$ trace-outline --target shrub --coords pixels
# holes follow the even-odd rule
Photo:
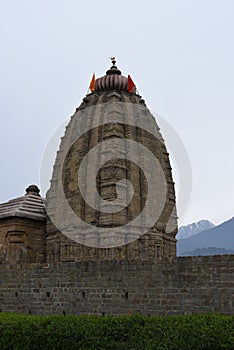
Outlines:
[[[202,349],[209,350],[233,349],[234,339],[234,316],[212,314],[177,316],[152,316],[150,317],[138,315],[128,316],[90,316],[86,315],[76,316],[35,316],[4,313],[0,315],[0,349],[3,350],[25,350],[56,349],[103,350],[107,349],[120,350],[146,350],[150,349],[165,350],[176,349],[184,350],[198,350]]]

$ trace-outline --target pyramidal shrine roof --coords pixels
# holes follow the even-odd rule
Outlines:
[[[18,217],[22,217],[31,218],[35,220],[45,220],[46,216],[45,207],[43,198],[39,195],[40,191],[36,185],[31,185],[26,189],[26,193],[25,195],[8,201],[8,202],[0,204],[0,218]]]

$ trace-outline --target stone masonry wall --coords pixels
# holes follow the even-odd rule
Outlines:
[[[154,263],[145,261],[121,261],[79,262],[63,263],[57,266],[50,264],[12,265],[4,264],[0,265],[0,311],[5,312],[14,312],[38,314],[112,314],[116,315],[123,314],[140,313],[148,315],[154,315],[214,312],[230,314],[234,313],[234,255],[224,255],[222,256],[196,257],[181,257]]]

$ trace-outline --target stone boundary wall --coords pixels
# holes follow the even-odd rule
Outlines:
[[[229,314],[234,313],[234,255],[195,257],[179,257],[172,260],[163,260],[155,263],[144,261],[111,261],[68,263],[64,263],[57,265],[48,264],[0,265],[0,312],[15,312],[35,314],[97,314],[104,315],[111,314],[115,315],[137,313],[149,315],[179,314],[213,312]]]

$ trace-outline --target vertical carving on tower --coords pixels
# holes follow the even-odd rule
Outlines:
[[[47,221],[47,261],[71,261],[109,259],[134,259],[159,260],[163,257],[172,257],[176,255],[176,246],[177,220],[175,204],[175,194],[168,152],[156,123],[141,97],[137,94],[128,92],[127,78],[123,77],[117,67],[113,66],[104,77],[97,79],[94,91],[85,97],[68,124],[58,152],[54,166],[50,189],[47,194],[47,207],[49,214]],[[129,141],[133,141],[135,154],[139,158],[139,163],[150,169],[151,165],[142,152],[142,146],[150,151],[157,161],[165,177],[166,195],[160,189],[160,181],[155,183],[156,203],[162,207],[161,214],[145,234],[130,242],[127,239],[130,231],[125,233],[127,244],[106,248],[101,248],[78,243],[63,234],[61,228],[54,225],[57,218],[62,218],[62,227],[67,233],[74,228],[73,222],[66,212],[59,189],[62,185],[65,198],[74,214],[80,218],[91,227],[103,229],[108,228],[118,229],[140,216],[146,205],[148,196],[155,194],[148,191],[148,182],[143,170],[132,160],[128,145]],[[89,177],[83,174],[82,189],[78,183],[78,172],[84,161],[88,170],[89,152],[98,145],[99,149],[93,161],[93,166],[96,172],[96,187],[99,197],[94,194]],[[115,140],[122,140],[117,144],[120,156],[111,160],[110,156],[113,151],[112,144],[116,146]],[[89,235],[89,231],[76,225],[74,230],[81,236]],[[155,136],[147,129],[137,124],[138,119],[144,127],[144,122],[151,123]],[[77,139],[77,129],[81,120],[86,129]],[[84,199],[82,193],[86,194],[95,205],[95,209]],[[115,203],[117,198],[128,203],[124,208]],[[106,207],[114,207],[114,212],[105,212]]]

